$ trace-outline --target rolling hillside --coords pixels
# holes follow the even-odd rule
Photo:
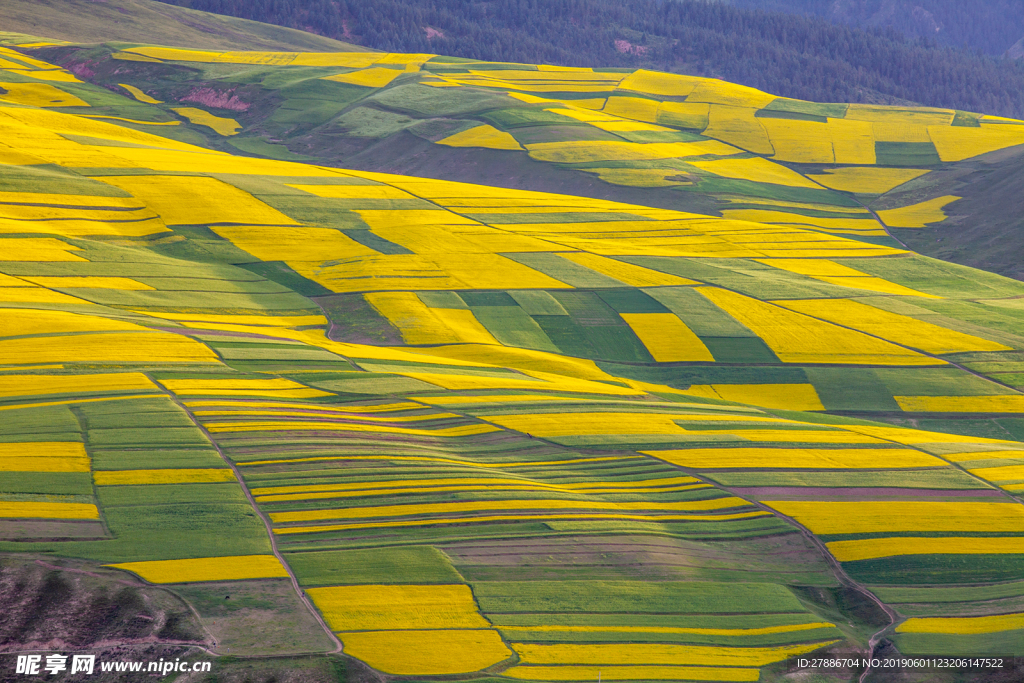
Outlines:
[[[169,4],[308,30],[389,52],[427,52],[488,61],[542,63],[592,68],[631,67],[719,78],[783,96],[818,101],[951,107],[1024,118],[1024,72],[1019,65],[981,53],[1003,40],[999,55],[1021,36],[1022,9],[1015,0],[914,0],[848,0],[824,3],[819,0],[671,0],[563,0],[555,3],[517,0],[163,0]],[[941,35],[946,45],[910,37],[885,27],[941,3],[950,11],[937,13],[946,29]],[[861,10],[878,13],[880,22],[854,20]],[[748,10],[749,4],[775,11]],[[838,24],[818,15],[828,12]]]
[[[907,231],[928,236],[960,199],[932,179],[967,173],[1024,143],[1024,122],[955,110],[816,103],[783,98],[723,81],[645,71],[481,62],[426,54],[193,50],[138,44],[77,45],[10,37],[0,54],[0,501],[4,577],[119,587],[116,615],[75,641],[80,647],[177,648],[178,656],[312,657],[307,680],[453,680],[781,681],[827,674],[798,668],[800,656],[1024,656],[1024,282],[919,255],[898,241]],[[6,651],[70,637],[28,604],[1,624]],[[967,666],[918,674],[937,680],[1001,681],[1020,672]],[[890,680],[859,665],[828,671],[828,680]]]
[[[139,42],[205,49],[235,50],[244,49],[328,51],[360,51],[364,48],[303,31],[182,8],[150,0],[5,0],[0,9],[0,27],[4,32],[84,43],[100,43],[110,41]]]

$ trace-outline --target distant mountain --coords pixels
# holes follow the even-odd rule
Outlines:
[[[387,51],[436,53],[487,60],[597,67],[641,67],[686,74],[718,77],[785,96],[816,101],[900,104],[914,103],[1024,118],[1024,68],[965,49],[926,45],[890,29],[860,29],[834,23],[823,17],[764,12],[699,0],[560,0],[556,2],[532,2],[528,0],[323,0],[163,0],[180,6],[293,27]],[[810,15],[811,0],[770,0]],[[1015,39],[1010,28],[1005,39],[1004,51]]]
[[[1005,55],[1015,44],[1019,50],[1010,52],[1009,56],[1015,59],[1023,56],[1018,47],[1024,38],[1024,4],[1017,0],[973,0],[967,3],[960,0],[837,0],[831,3],[818,0],[726,0],[736,7],[787,12],[808,16],[822,17],[834,22],[857,27],[881,27],[892,28],[909,37],[926,39],[939,44],[956,47],[965,47],[995,56]]]

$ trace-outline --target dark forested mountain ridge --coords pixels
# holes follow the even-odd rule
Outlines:
[[[928,39],[944,45],[968,48],[995,56],[1005,55],[1009,49],[1011,58],[1023,56],[1010,48],[1024,38],[1024,4],[1016,0],[974,0],[967,2],[960,0],[837,0],[833,2],[823,2],[819,0],[726,0],[736,7],[793,13],[809,16],[820,16],[835,22],[857,27],[884,27],[891,28],[909,37]]]
[[[892,29],[876,28],[859,29],[832,23],[825,18],[768,12],[694,0],[625,0],[482,0],[165,0],[185,7],[296,27],[386,51],[439,53],[487,60],[599,67],[640,67],[721,78],[793,98],[835,102],[912,103],[1024,117],[1024,66],[971,51],[909,39]]]

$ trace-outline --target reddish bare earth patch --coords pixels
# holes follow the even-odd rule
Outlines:
[[[622,39],[614,40],[616,50],[621,53],[641,57],[646,55],[649,49],[645,46],[634,45],[628,41]]]
[[[25,558],[0,558],[0,616],[0,651],[97,646],[112,642],[122,646],[130,643],[187,642],[200,644],[206,642],[202,628],[186,604],[168,592],[143,585],[127,585],[121,576],[90,564],[83,572],[77,567],[58,567],[46,562],[35,563]]]
[[[184,102],[193,102],[201,104],[211,107],[241,112],[247,111],[251,105],[241,100],[234,94],[234,90],[221,91],[207,87],[194,88],[179,101]]]

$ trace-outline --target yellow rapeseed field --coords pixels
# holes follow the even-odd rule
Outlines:
[[[907,449],[857,448],[836,448],[824,449],[746,447],[742,448],[697,448],[676,450],[646,451],[642,452],[681,466],[697,469],[764,468],[825,469],[854,469],[944,467],[946,463],[937,457],[918,451]]]
[[[981,634],[1024,629],[1024,613],[1009,614],[975,617],[939,617],[911,618],[899,625],[895,630],[899,633],[930,633],[953,634]]]
[[[955,111],[949,109],[909,108],[894,106],[866,104],[849,104],[845,115],[846,119],[881,123],[888,124],[900,123],[908,125],[929,126],[949,126],[954,117]]]
[[[145,207],[134,206],[130,207],[119,207],[113,210],[98,206],[87,206],[75,201],[76,206],[66,207],[50,205],[50,202],[42,203],[39,199],[30,195],[21,195],[21,203],[0,203],[0,218],[37,222],[48,219],[79,219],[100,221],[107,220],[136,220],[153,218],[157,215]],[[59,204],[61,200],[58,195],[53,202]],[[101,198],[96,204],[103,203]],[[48,198],[53,195],[43,195]]]
[[[840,561],[853,561],[903,555],[932,554],[1024,554],[1024,537],[975,537],[957,536],[955,537],[898,537],[834,541],[826,544],[830,552]]]
[[[499,342],[491,334],[478,320],[472,311],[463,309],[451,309],[438,308],[430,310],[447,328],[453,332],[457,342],[463,343],[499,345]]]
[[[701,79],[691,76],[639,69],[630,74],[619,83],[618,88],[620,90],[675,97],[687,97],[699,83]]]
[[[857,444],[877,444],[881,441],[869,436],[848,431],[824,429],[808,429],[709,429],[691,430],[691,434],[699,437],[724,435],[729,437],[731,441],[767,442],[775,443],[807,443],[840,445]]]
[[[470,587],[463,585],[360,585],[356,586],[336,586],[306,589],[332,630],[338,631],[410,629],[465,629],[488,628],[491,624],[480,615]]]
[[[972,444],[962,450],[964,452],[944,454],[945,458],[953,462],[963,462],[975,460],[985,460],[989,459],[998,460],[1024,460],[1024,449],[1020,449],[1018,445],[1013,442],[1000,442],[1006,445],[1006,450],[978,449],[970,447],[974,445]]]
[[[421,526],[428,527],[498,522],[536,522],[577,520],[588,521],[625,521],[651,523],[709,521],[715,522],[748,519],[770,516],[770,512],[754,511],[741,513],[708,515],[704,514],[691,515],[671,514],[614,514],[598,513],[576,514],[570,513],[548,514],[489,515],[485,516],[454,517],[374,522],[286,527],[274,529],[274,535],[282,535],[363,529],[411,527]]]
[[[755,117],[755,110],[746,105],[733,106],[715,103],[712,99],[708,117],[710,123],[703,132],[704,135],[730,144],[752,153],[769,156],[776,152],[769,139],[767,132],[760,122],[763,120]],[[689,97],[687,101],[700,101]]]
[[[616,279],[629,286],[638,287],[673,286],[698,284],[696,281],[665,273],[609,258],[584,252],[560,252],[559,256],[584,266],[590,269]]]
[[[836,164],[860,164],[871,165],[876,163],[875,142],[873,135],[873,128],[870,122],[845,119],[828,119],[828,129],[831,135]]]
[[[940,159],[944,162],[954,162],[1015,145],[1024,144],[1024,126],[1014,125],[984,125],[985,117],[980,128],[956,126],[928,126],[928,133],[938,152]]]
[[[404,73],[402,69],[397,69],[378,67],[371,67],[352,72],[325,77],[324,80],[328,80],[346,83],[373,88],[381,88],[387,86],[396,78]]]
[[[709,125],[710,105],[706,103],[692,102],[663,102],[658,109],[657,123],[691,129],[703,130]]]
[[[70,252],[80,250],[80,248],[53,238],[4,238],[3,243],[4,250],[3,257],[5,261],[52,261],[61,262],[68,261],[83,262],[87,260]]]
[[[33,518],[56,519],[99,519],[99,512],[95,504],[69,503],[32,502],[22,501],[17,502],[11,501],[0,501],[0,518]]]
[[[507,428],[543,437],[570,436],[589,434],[682,434],[686,432],[674,422],[675,415],[660,413],[600,412],[589,413],[580,411],[571,413],[531,414],[522,413],[512,415],[482,416],[486,419]]]
[[[205,224],[218,223],[294,225],[295,221],[245,192],[218,179],[200,176],[139,175],[135,176],[102,176],[103,181],[128,192],[156,211],[167,224]],[[194,201],[182,202],[181,197],[194,197]]]
[[[969,470],[970,474],[992,482],[1024,480],[1024,465],[1009,465],[1002,467],[995,467],[973,468]]]
[[[660,644],[617,643],[601,644],[551,644],[514,643],[513,648],[520,657],[523,664],[568,664],[649,665],[762,666],[821,648],[836,641],[771,647],[737,647]]]
[[[680,481],[690,480],[684,485],[669,485],[665,483],[676,480],[655,480],[620,486],[610,482],[594,486],[574,485],[560,486],[527,481],[518,481],[512,478],[475,480],[471,478],[458,478],[435,480],[407,480],[374,486],[369,484],[341,485],[290,486],[255,489],[251,490],[258,502],[280,502],[284,501],[426,493],[503,491],[559,491],[565,493],[664,493],[705,488],[709,485],[694,482],[698,480],[683,477],[676,479]]]
[[[76,375],[50,375],[36,374],[14,375],[0,375],[0,397],[9,397],[54,394],[87,394],[97,392],[139,392],[154,391],[158,388],[143,373],[117,373]]]
[[[848,277],[844,276],[836,277],[825,276],[814,278],[828,283],[846,287],[887,294],[892,294],[906,296],[914,296],[937,299],[942,297],[925,293],[876,277],[869,276],[861,277]]]
[[[356,256],[345,259],[344,265],[330,265],[309,267],[303,263],[289,263],[300,273],[336,292],[392,290],[499,289],[566,289],[570,286],[540,272],[497,254],[478,253],[454,254],[374,256]]]
[[[212,433],[236,433],[260,431],[272,432],[277,431],[357,432],[400,434],[412,436],[453,437],[470,436],[501,431],[497,428],[487,424],[475,424],[439,429],[421,429],[387,426],[379,424],[357,424],[351,423],[300,421],[294,420],[267,422],[260,421],[228,422],[213,422],[205,424],[205,428]]]
[[[620,315],[640,339],[657,362],[690,362],[695,361],[714,362],[714,357],[701,340],[674,313],[624,313]]]
[[[575,358],[542,351],[509,347],[498,347],[479,345],[461,345],[454,347],[438,347],[427,349],[415,350],[416,355],[429,355],[434,363],[439,359],[452,364],[469,362],[517,369],[528,373],[536,371],[560,375],[566,378],[574,378],[610,382],[614,382],[617,378],[605,372],[592,360]]]
[[[884,235],[884,229],[867,213],[847,218],[829,218],[809,216],[801,214],[775,210],[755,209],[725,209],[721,212],[727,218],[757,223],[808,226],[814,227],[840,234]]]
[[[287,184],[287,186],[296,189],[321,197],[330,198],[357,199],[412,199],[416,197],[403,190],[388,185],[376,184],[330,185],[315,185]]]
[[[894,396],[896,400],[904,412],[972,413],[1007,413],[1024,414],[1024,395],[1017,394],[1007,395],[977,396]]]
[[[927,174],[929,170],[873,167],[842,167],[831,169],[825,169],[819,174],[811,174],[807,176],[828,188],[846,192],[870,194],[883,194],[909,181]]]
[[[161,380],[161,384],[174,393],[184,395],[262,396],[272,397],[309,398],[334,395],[329,392],[311,388],[294,381],[282,378],[272,379],[175,379]]]
[[[462,417],[453,413],[434,413],[426,415],[408,416],[391,416],[363,415],[354,410],[344,411],[332,410],[325,406],[295,405],[302,410],[262,409],[250,409],[246,407],[247,400],[243,405],[219,409],[199,410],[194,410],[193,414],[204,417],[211,416],[229,417],[236,416],[246,416],[308,417],[312,418],[327,417],[347,417],[363,421],[386,423],[405,422],[419,422]]]
[[[221,226],[212,228],[218,235],[231,241],[234,245],[260,259],[286,260],[298,273],[331,287],[319,273],[330,271],[322,266],[324,262],[343,262],[349,264],[361,257],[371,257],[375,254],[373,250],[357,242],[340,231],[328,228],[281,226]]]
[[[686,392],[713,398],[717,398],[761,407],[791,410],[804,410],[811,411],[825,409],[813,385],[809,384],[718,384],[714,385],[693,385]]]
[[[778,160],[797,163],[812,163],[831,164],[835,161],[833,147],[827,123],[810,121],[776,118],[760,118],[759,121],[766,130],[775,152],[774,158]]]
[[[415,372],[395,372],[395,373],[423,381],[436,386],[455,391],[496,389],[503,390],[551,391],[626,396],[641,396],[644,392],[636,389],[568,377],[556,374],[530,370],[524,370],[522,375],[511,374],[505,375],[482,375]],[[496,345],[495,349],[502,349]]]
[[[936,443],[998,444],[1002,445],[1017,446],[1017,442],[980,437],[929,431],[917,429],[863,425],[846,425],[846,429],[873,436],[905,445]]]
[[[154,290],[154,288],[136,280],[125,277],[78,276],[55,276],[51,277],[25,277],[27,281],[41,286],[59,289],[80,288],[94,288],[115,289],[137,291]]]
[[[341,459],[357,461],[392,461],[402,463],[436,463],[488,470],[549,465],[559,465],[619,461],[635,459],[641,456],[614,456],[590,458],[534,462],[479,463],[469,460],[431,456],[404,456],[381,454],[377,455],[359,455],[329,456],[251,461],[240,463],[240,466],[253,466],[271,464],[310,462],[322,462]]]
[[[288,572],[275,555],[249,555],[134,562],[106,565],[135,573],[150,583],[162,584],[276,578],[288,578]]]
[[[947,216],[943,209],[948,205],[962,198],[951,194],[909,206],[895,209],[883,210],[877,212],[880,219],[889,227],[902,228],[924,228],[929,224],[943,222]]]
[[[503,661],[512,655],[496,631],[488,629],[462,630],[448,629],[444,630],[411,630],[354,632],[341,634],[346,654],[361,660],[378,671],[398,675],[445,675],[475,672]]]
[[[495,344],[499,343],[479,322],[470,310],[460,309],[433,309],[426,306],[414,292],[381,292],[364,294],[364,299],[400,331],[405,342],[411,344],[473,343]]]
[[[795,519],[816,534],[845,534],[883,532],[1019,532],[1024,524],[1024,506],[1012,503],[925,501],[761,501],[765,504]]]
[[[75,238],[106,235],[128,237],[141,237],[170,232],[160,219],[154,213],[151,218],[129,221],[105,220],[93,217],[68,219],[58,218],[47,220],[15,220],[0,218],[0,233],[8,234],[29,232],[44,233],[58,236]]]
[[[506,132],[497,130],[491,125],[483,124],[449,136],[438,141],[437,144],[455,147],[479,147],[503,150],[522,150],[522,148],[513,136]]]
[[[754,88],[733,83],[718,78],[700,78],[692,91],[687,97],[687,102],[706,102],[748,108],[755,110],[766,106],[776,99],[775,96],[758,90]]]
[[[163,102],[148,95],[135,86],[128,84],[123,84],[117,84],[126,90],[137,100],[144,103],[153,104],[160,104]]]
[[[709,500],[669,502],[629,502],[579,501],[554,499],[473,501],[442,503],[397,505],[308,510],[289,512],[273,512],[269,514],[273,522],[282,523],[342,519],[359,519],[439,514],[453,514],[473,512],[521,510],[525,511],[566,510],[677,511],[681,510],[698,511],[718,510],[746,506],[748,501],[734,497],[723,497]]]
[[[99,486],[165,484],[206,483],[237,481],[231,469],[160,469],[109,471],[98,471],[93,474],[94,483]]]
[[[901,365],[943,365],[943,362],[859,332],[841,327],[724,289],[701,286],[698,291],[760,337],[783,362],[808,363]]]
[[[221,407],[227,409],[236,408],[241,409],[260,408],[305,409],[309,408],[308,404],[296,402],[258,401],[236,401],[229,399],[211,399],[207,400],[187,400],[184,404],[190,408]],[[316,405],[317,412],[336,412],[340,414],[353,413],[363,413],[394,412],[410,410],[423,410],[423,404],[412,402],[346,406]]]
[[[608,99],[602,111],[609,117],[588,121],[593,125],[604,130],[624,132],[638,130],[671,130],[649,125],[657,120],[657,113],[661,103],[657,100],[634,97],[613,96]],[[565,114],[567,110],[554,110]]]
[[[17,104],[35,107],[89,107],[88,103],[76,96],[47,83],[22,83],[0,82],[0,88],[8,92],[0,96],[0,100]]]
[[[44,442],[10,443],[0,443],[0,471],[13,472],[90,472],[90,459],[82,443],[74,442]]]
[[[281,52],[237,51],[220,52],[166,47],[146,46],[125,49],[122,54],[134,55],[159,60],[211,63],[255,64],[285,66],[308,66],[365,68],[377,63],[384,64],[420,64],[435,56],[430,54],[391,54],[367,51],[361,52],[311,53]]]
[[[692,161],[686,162],[695,167],[719,176],[765,183],[775,184],[793,187],[816,187],[816,185],[802,176],[784,166],[760,157],[731,158],[703,161]]]
[[[153,317],[179,321],[193,321],[215,323],[226,323],[249,326],[253,326],[253,331],[259,330],[257,326],[278,327],[284,328],[323,325],[327,325],[327,319],[321,315],[282,316],[274,315],[237,315],[213,314],[197,312],[193,313],[170,313],[155,311],[147,311],[146,314]]]
[[[150,332],[146,333],[104,333],[11,339],[0,341],[0,357],[13,364],[44,363],[86,363],[123,362],[152,364],[161,363],[216,363],[220,360],[207,346],[186,337],[171,333]]]
[[[667,178],[677,176],[678,172],[668,169],[624,168],[602,168],[598,167],[588,168],[582,170],[591,173],[597,173],[601,180],[614,184],[635,187],[669,187],[683,184],[678,180],[671,180]]]
[[[849,299],[812,299],[777,302],[782,306],[798,312],[870,334],[883,339],[922,350],[929,353],[941,354],[992,351],[1007,351],[1012,349],[1008,346],[907,316],[891,312]]]
[[[39,287],[0,287],[0,303],[10,303],[81,304],[86,303],[81,299]]]

